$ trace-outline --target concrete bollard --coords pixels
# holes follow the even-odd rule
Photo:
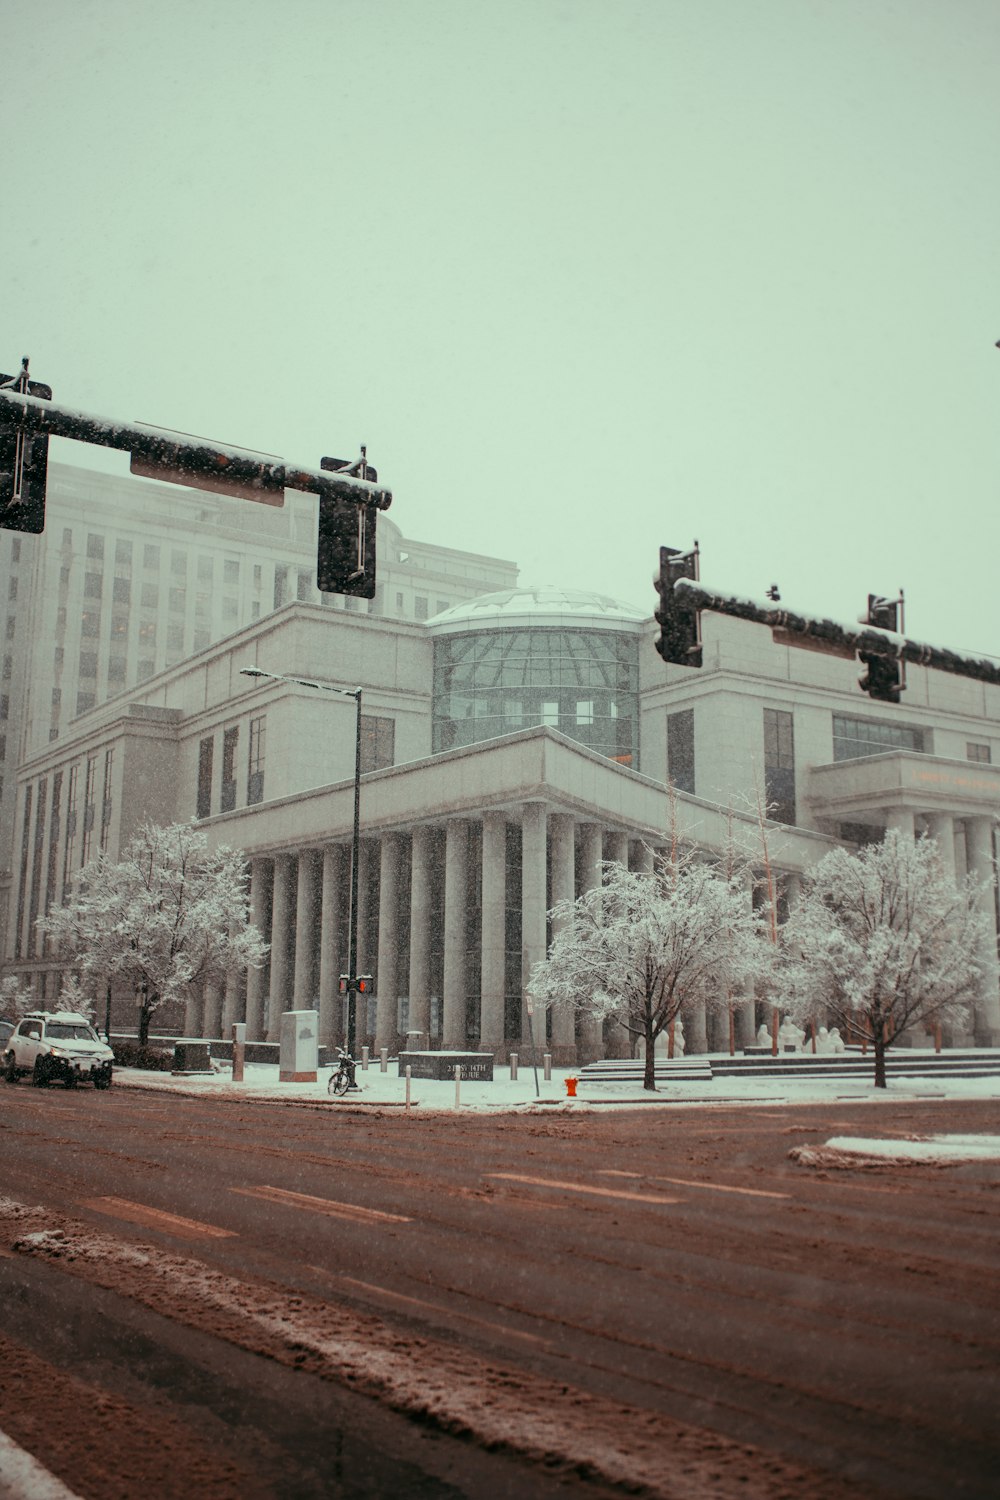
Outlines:
[[[548,1082],[551,1081],[552,1063],[552,1054],[547,1052],[543,1054],[543,1073],[544,1081]]]
[[[460,1109],[460,1091],[461,1069],[461,1065],[456,1065],[454,1069],[455,1089],[455,1105],[456,1109]]]
[[[388,1048],[383,1046],[380,1050],[380,1070],[383,1074],[387,1072],[388,1062]]]
[[[232,1082],[242,1082],[244,1078],[246,1023],[232,1023],[232,1042],[233,1046],[232,1065]]]
[[[511,1082],[517,1081],[518,1073],[518,1054],[512,1051],[509,1058],[510,1068],[510,1078]]]
[[[412,1070],[410,1064],[405,1067],[405,1109],[406,1113],[410,1113],[411,1103],[411,1082]]]
[[[370,1050],[368,1046],[364,1045],[362,1048],[362,1070],[367,1071],[369,1063],[369,1054]]]

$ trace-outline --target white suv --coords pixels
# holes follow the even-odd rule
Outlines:
[[[85,1017],[77,1013],[35,1011],[23,1017],[5,1043],[1,1060],[7,1083],[16,1083],[20,1076],[30,1073],[34,1084],[43,1086],[56,1079],[62,1080],[66,1087],[73,1087],[82,1079],[90,1079],[100,1090],[109,1087],[112,1080],[113,1051],[104,1044]]]

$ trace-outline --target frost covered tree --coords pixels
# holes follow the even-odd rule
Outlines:
[[[64,907],[52,909],[39,923],[85,983],[107,983],[117,977],[130,981],[141,994],[139,1042],[146,1045],[151,1014],[164,1001],[184,1000],[209,980],[222,981],[228,970],[259,966],[268,950],[256,927],[249,922],[247,873],[242,852],[223,846],[210,850],[206,835],[191,823],[164,827],[148,824],[142,826],[116,862],[103,853],[81,871],[77,895]]]
[[[943,864],[934,840],[905,838],[898,830],[890,830],[882,843],[867,846],[854,855],[843,849],[832,850],[807,874],[803,895],[782,932],[789,967],[785,1007],[802,1022],[823,1009],[849,1039],[872,1041],[876,1087],[886,1087],[885,1054],[904,1030],[915,1025],[965,1025],[981,972],[975,958],[986,937],[986,919],[977,908],[976,882],[970,879],[958,885]]]
[[[0,1019],[17,1021],[27,1012],[36,1008],[37,998],[32,990],[14,975],[8,975],[0,983]]]
[[[684,1012],[703,1002],[709,1010],[727,1010],[733,992],[753,979],[767,960],[767,948],[748,900],[745,881],[683,854],[647,872],[631,872],[617,862],[603,863],[604,883],[573,901],[561,902],[549,912],[557,932],[546,958],[533,969],[528,990],[536,1002],[548,1006],[568,1004],[581,1013],[601,1020],[611,1016],[645,1044],[644,1089],[655,1090],[654,1047],[657,1038]]]

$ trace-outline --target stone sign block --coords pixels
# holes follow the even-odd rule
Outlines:
[[[411,1070],[411,1077],[436,1080],[453,1080],[456,1066],[461,1068],[461,1080],[484,1081],[493,1081],[493,1069],[494,1057],[492,1053],[449,1051],[400,1052],[398,1062],[399,1077],[404,1077],[408,1065]]]

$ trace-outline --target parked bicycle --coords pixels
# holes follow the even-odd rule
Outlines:
[[[349,1091],[357,1087],[355,1080],[356,1063],[350,1053],[338,1046],[338,1065],[331,1074],[328,1083],[328,1093],[333,1096],[341,1097]]]

